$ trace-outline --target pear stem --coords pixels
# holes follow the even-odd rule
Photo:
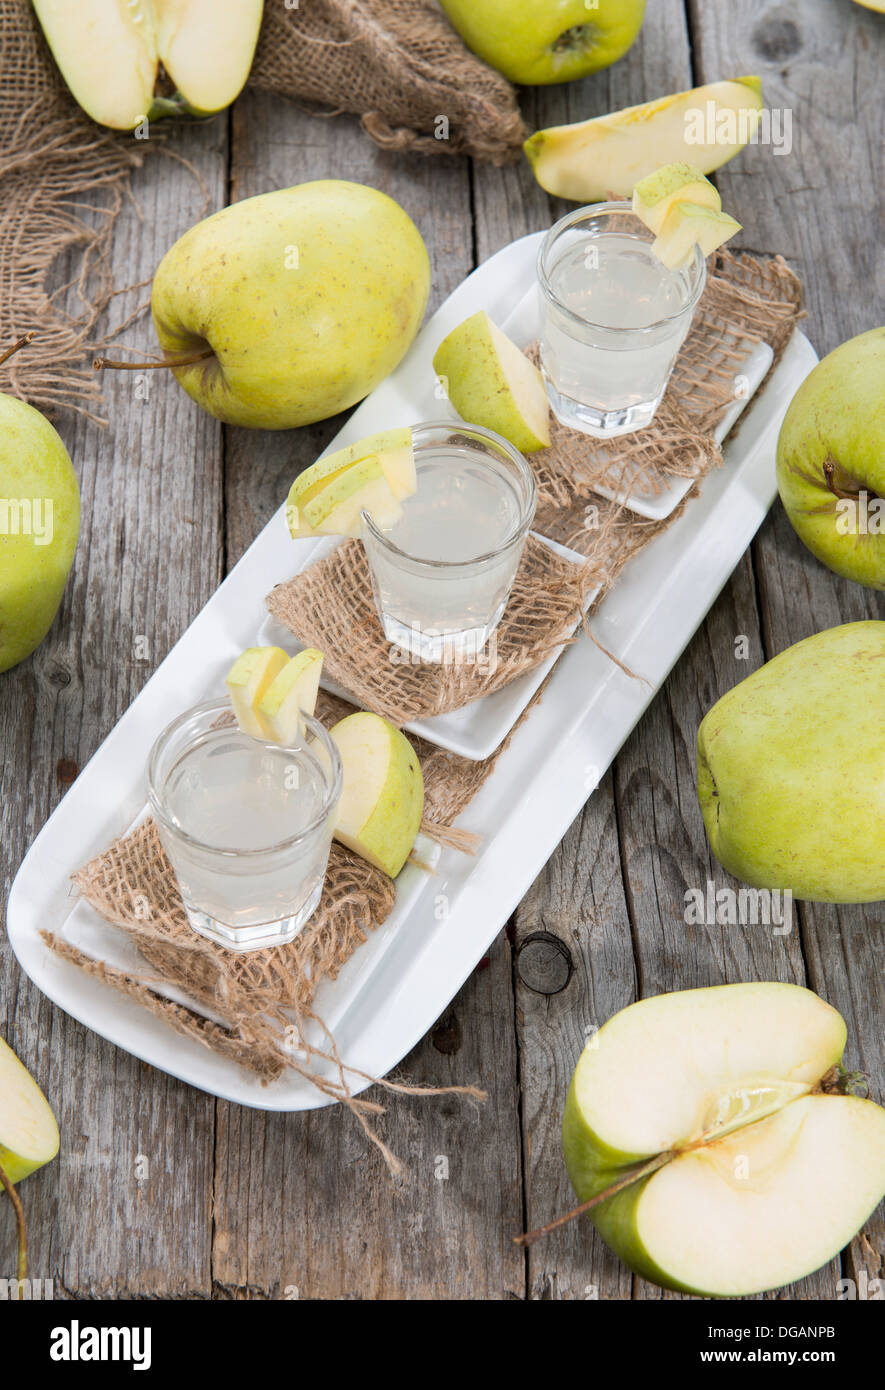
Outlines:
[[[620,1192],[649,1176],[669,1162],[675,1156],[670,1150],[657,1155],[651,1160],[590,1199],[536,1230],[514,1237],[514,1243],[523,1247],[529,1247],[541,1238],[586,1212],[601,1204]]]
[[[214,356],[214,350],[210,347],[196,354],[175,360],[130,362],[116,361],[100,357],[95,358],[93,362],[93,368],[97,371],[107,368],[118,370],[136,370],[171,369],[196,363]]]
[[[26,1227],[23,1209],[18,1194],[1,1165],[0,1168],[0,1182],[7,1193],[13,1206],[16,1218],[18,1247],[17,1270],[17,1278],[20,1283],[27,1278],[27,1248]],[[23,1298],[23,1290],[19,1288],[19,1298]]]
[[[0,354],[0,366],[4,363],[22,348],[31,342],[35,336],[34,331],[30,331],[21,337]]]

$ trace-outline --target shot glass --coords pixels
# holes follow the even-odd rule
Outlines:
[[[369,562],[377,608],[387,640],[419,662],[465,664],[481,661],[486,647],[505,610],[535,511],[536,489],[533,472],[523,455],[505,439],[484,427],[448,422],[421,423],[412,430],[418,490],[403,502],[403,517],[390,529],[382,532],[367,513],[363,513],[363,538]]]
[[[541,365],[551,407],[561,423],[603,440],[645,428],[653,419],[705,285],[706,264],[698,247],[685,268],[669,271],[650,250],[654,235],[625,202],[606,202],[578,209],[559,220],[547,234],[540,249],[537,270],[542,302]]]
[[[156,740],[148,761],[148,799],[162,843],[175,873],[190,924],[197,933],[233,951],[287,944],[302,930],[320,900],[342,780],[341,762],[335,745],[319,721],[306,716],[302,742],[289,748],[251,737],[223,716],[232,714],[229,700],[223,699],[199,704],[174,720]]]

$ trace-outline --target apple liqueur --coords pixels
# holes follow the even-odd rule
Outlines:
[[[425,659],[445,659],[445,653],[467,659],[481,650],[504,609],[513,577],[513,557],[506,549],[508,541],[519,531],[522,514],[521,498],[508,468],[493,457],[475,457],[452,442],[416,455],[417,492],[402,501],[402,516],[384,535],[400,556],[371,556],[376,592],[388,639],[414,649],[416,640]],[[432,655],[434,649],[443,649],[442,657]]]
[[[306,833],[322,814],[326,789],[325,773],[318,759],[307,749],[283,748],[261,742],[236,727],[209,728],[178,754],[158,788],[169,830],[173,835],[174,868],[193,924],[199,931],[201,915],[221,922],[234,933],[298,916],[321,882],[328,852],[328,841]]]

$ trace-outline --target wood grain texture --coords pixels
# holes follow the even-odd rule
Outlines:
[[[57,420],[81,482],[83,522],[73,574],[52,632],[34,655],[0,680],[0,720],[4,741],[1,809],[5,903],[14,869],[58,799],[216,588],[221,577],[222,485],[220,429],[168,378],[106,373],[107,431],[69,415]],[[26,1183],[21,1194],[31,1217],[32,1275],[58,1279],[58,1289],[80,1297],[120,1292],[145,1296],[208,1294],[213,1101],[119,1051],[52,1007],[20,972],[4,935],[0,960],[0,1029],[45,1087],[59,1120],[63,1146],[58,1160]],[[213,207],[223,205],[226,189],[227,119],[221,119],[172,134],[169,154],[153,153],[133,179],[133,200],[122,212],[113,241],[112,267],[120,289],[150,277],[164,251],[204,210],[207,189]],[[112,301],[109,324],[121,323],[149,293],[142,287]],[[149,317],[128,329],[122,341],[155,351]],[[0,1249],[10,1250],[10,1219],[6,1202],[0,1205]],[[194,163],[206,188],[176,158],[176,154]],[[59,284],[69,278],[69,267],[59,267]]]

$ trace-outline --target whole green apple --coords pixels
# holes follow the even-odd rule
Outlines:
[[[8,669],[26,658],[46,636],[58,608],[76,550],[80,520],[80,495],[74,469],[63,442],[51,424],[33,407],[10,395],[0,394],[0,672]]]
[[[790,890],[796,898],[814,901],[867,902],[885,899],[885,622],[870,620],[827,629],[788,648],[724,695],[705,716],[698,731],[698,795],[711,848],[724,868],[749,885],[774,890]]]
[[[612,65],[626,53],[638,35],[644,18],[645,0],[598,0],[592,7],[583,0],[440,0],[443,11],[471,50],[513,82],[526,85],[542,85],[571,81]]]
[[[885,326],[865,332],[838,347],[817,365],[796,392],[784,418],[777,447],[777,474],[780,496],[796,532],[809,550],[835,573],[875,589],[885,590],[885,330]]]
[[[791,984],[760,981],[658,995],[627,1006],[603,1025],[585,1047],[572,1078],[563,1116],[562,1142],[568,1174],[582,1204],[600,1198],[589,1214],[606,1243],[636,1273],[665,1287],[706,1296],[739,1297],[788,1284],[821,1267],[846,1246],[874,1209],[885,1191],[885,1109],[852,1094],[840,1062],[846,1040],[846,1026],[838,1012],[810,991]]]
[[[152,296],[153,319],[160,342],[169,359],[205,354],[201,361],[174,369],[177,379],[190,396],[214,416],[228,423],[267,429],[291,428],[324,419],[357,403],[393,370],[411,344],[422,318],[429,290],[429,258],[418,230],[397,202],[370,186],[324,179],[250,198],[223,209],[190,229],[168,251],[155,274]]]

